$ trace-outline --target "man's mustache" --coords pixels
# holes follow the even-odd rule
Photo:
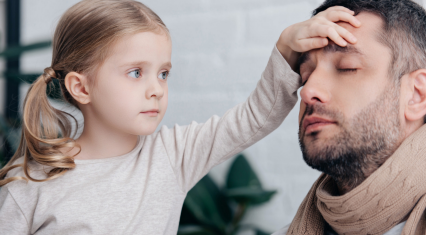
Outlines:
[[[338,123],[343,122],[344,118],[343,113],[340,111],[327,108],[322,104],[317,102],[316,104],[310,105],[306,104],[306,108],[303,114],[299,125],[299,129],[301,129],[302,125],[303,122],[306,116],[310,116],[314,114],[315,114],[323,118],[326,118],[330,120],[336,121],[338,125]]]

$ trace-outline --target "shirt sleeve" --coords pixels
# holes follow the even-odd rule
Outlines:
[[[0,189],[0,234],[17,235],[21,235],[30,234],[29,226],[27,221],[21,209],[16,202],[12,195],[7,188],[7,186],[5,186]]]
[[[195,122],[183,127],[177,125],[171,129],[163,127],[159,133],[178,181],[185,192],[189,191],[212,167],[224,161],[252,145],[279,127],[285,118],[297,102],[297,90],[301,85],[300,76],[293,71],[275,46],[268,63],[255,89],[244,103],[242,103],[227,111],[223,117],[214,116],[201,125]]]

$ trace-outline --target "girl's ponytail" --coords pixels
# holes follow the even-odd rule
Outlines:
[[[49,67],[44,70],[44,74],[39,77],[31,86],[26,96],[23,107],[22,135],[18,149],[10,161],[0,171],[0,187],[12,181],[21,179],[39,182],[46,181],[58,177],[71,169],[75,168],[75,164],[72,156],[68,156],[64,150],[69,150],[78,146],[71,137],[72,126],[68,117],[70,117],[78,124],[73,116],[65,112],[52,107],[48,100],[46,92],[48,86],[53,86],[53,79],[57,79],[57,75],[53,69]],[[31,161],[50,167],[50,169],[47,173],[47,178],[43,179],[36,179],[31,176],[29,165]],[[18,167],[22,167],[25,177],[12,177],[4,179],[7,173],[11,170]],[[23,157],[23,162],[20,164],[13,164],[19,157]],[[77,130],[78,126],[74,128]]]

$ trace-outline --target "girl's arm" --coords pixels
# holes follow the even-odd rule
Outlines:
[[[182,127],[177,125],[172,129],[162,128],[159,134],[162,140],[173,169],[182,188],[186,192],[194,186],[211,168],[240,152],[261,139],[277,128],[297,102],[297,90],[301,84],[301,78],[290,67],[276,47],[275,47],[264,72],[256,88],[245,102],[227,111],[223,117],[212,116],[205,124],[198,124],[194,122],[188,126]]]
[[[163,142],[166,151],[179,183],[185,192],[192,188],[212,167],[228,159],[266,136],[279,126],[297,102],[297,90],[301,85],[301,77],[290,68],[295,67],[300,53],[325,46],[329,43],[328,38],[341,46],[346,46],[347,42],[356,43],[355,37],[345,29],[333,22],[344,21],[359,27],[359,21],[353,16],[354,12],[342,7],[332,7],[306,21],[288,27],[281,35],[256,88],[245,102],[227,111],[223,117],[212,116],[205,124],[198,124],[194,122],[189,126],[181,127],[176,125],[173,129],[162,128],[159,135]]]

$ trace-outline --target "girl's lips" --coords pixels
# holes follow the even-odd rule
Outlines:
[[[158,116],[159,111],[157,110],[148,110],[150,111],[141,112],[141,114],[143,114],[147,115],[151,117],[155,117]]]

